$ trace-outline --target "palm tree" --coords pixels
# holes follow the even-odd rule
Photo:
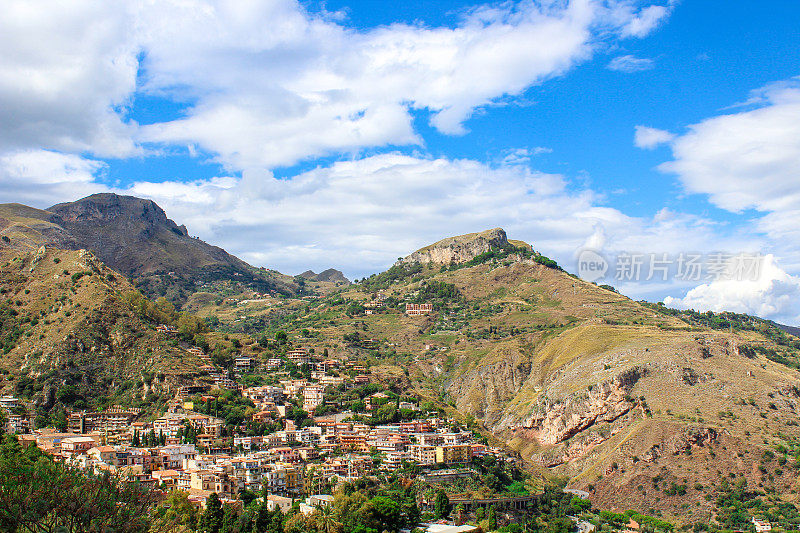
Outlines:
[[[316,519],[318,531],[322,531],[324,533],[341,533],[343,525],[335,519],[335,514],[332,505],[328,504],[324,504],[316,508]]]

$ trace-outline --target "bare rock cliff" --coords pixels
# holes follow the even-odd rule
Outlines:
[[[495,228],[487,231],[446,238],[423,248],[401,259],[398,263],[427,263],[440,264],[463,263],[468,261],[479,255],[495,249],[503,248],[509,244],[505,231],[501,228]]]
[[[522,428],[542,445],[554,445],[562,442],[592,426],[597,422],[612,422],[632,409],[636,405],[626,396],[632,387],[644,373],[643,369],[633,368],[620,374],[613,379],[602,383],[587,391],[573,394],[561,399],[553,399],[546,397],[536,402],[528,414],[520,417],[518,413],[510,413],[500,422],[500,427],[515,428]]]

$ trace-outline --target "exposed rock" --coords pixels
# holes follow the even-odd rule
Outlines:
[[[42,259],[46,256],[47,252],[46,248],[43,244],[37,251],[32,260],[30,268],[30,272],[33,272],[35,268]]]
[[[531,371],[530,363],[520,354],[509,353],[509,355],[494,363],[483,365],[468,371],[449,383],[447,387],[449,395],[455,399],[458,409],[483,419],[485,425],[492,427],[502,418],[505,403],[512,398],[519,388],[529,376]]]
[[[690,367],[683,368],[682,379],[687,385],[693,386],[699,383],[705,382],[713,379],[713,375],[706,373],[699,373]]]
[[[553,400],[546,398],[537,402],[530,413],[522,422],[522,427],[532,429],[533,436],[543,445],[552,445],[562,442],[599,421],[612,422],[629,411],[635,405],[626,395],[644,373],[644,369],[633,368],[620,374],[613,379],[600,384],[585,392],[573,394],[561,400]]]
[[[318,274],[311,270],[308,270],[300,274],[299,276],[309,281],[338,283],[349,284],[351,283],[344,275],[341,271],[331,268],[330,268],[323,271]]]
[[[517,246],[521,244],[530,248],[526,244],[516,241],[509,243],[505,231],[500,227],[485,231],[447,238],[425,247],[413,253],[398,261],[398,263],[424,263],[443,264],[464,263],[483,253],[506,247],[511,244]]]
[[[592,431],[587,435],[580,438],[576,437],[563,448],[546,451],[534,457],[533,460],[545,467],[555,467],[585,457],[596,447],[609,439],[610,437],[596,431]]]
[[[658,444],[654,445],[646,452],[641,456],[641,460],[642,460],[648,463],[651,463],[658,459],[661,455],[661,446]]]
[[[699,447],[708,445],[716,441],[718,434],[714,428],[690,426],[685,428],[679,433],[673,437],[671,445],[673,454],[680,454],[693,447]]]

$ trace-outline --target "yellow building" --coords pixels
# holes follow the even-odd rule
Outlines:
[[[293,467],[286,467],[286,491],[297,491],[300,487],[300,478],[299,473],[297,469]]]
[[[455,445],[444,445],[436,447],[436,462],[446,464],[467,463],[471,461],[472,455],[472,447],[468,444],[459,444]]]

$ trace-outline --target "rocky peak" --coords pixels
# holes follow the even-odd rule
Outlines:
[[[103,225],[112,224],[116,226],[133,225],[139,225],[150,228],[162,226],[183,235],[187,234],[185,228],[178,227],[176,223],[167,218],[166,214],[156,203],[151,200],[111,193],[102,193],[92,195],[74,202],[56,204],[48,209],[62,222],[68,224],[92,224]]]
[[[497,249],[503,248],[509,245],[506,233],[502,228],[495,228],[486,231],[451,237],[443,239],[435,243],[420,249],[398,261],[398,263],[423,263],[446,264],[466,262],[481,254]]]
[[[312,270],[308,270],[300,274],[299,276],[310,281],[323,282],[328,282],[350,284],[350,282],[341,271],[331,268],[329,268],[317,274]]]

